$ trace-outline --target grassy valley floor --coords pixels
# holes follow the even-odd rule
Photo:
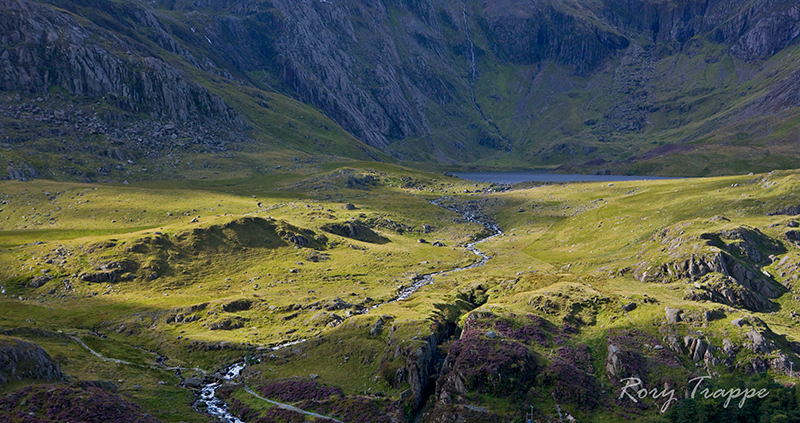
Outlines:
[[[799,419],[793,371],[800,351],[796,287],[800,262],[798,222],[800,174],[792,170],[745,176],[630,182],[500,186],[474,183],[382,163],[322,164],[313,172],[287,179],[270,176],[243,179],[119,184],[87,184],[42,181],[0,183],[0,349],[9,359],[0,364],[0,416],[11,421],[67,419],[54,413],[81,396],[94,405],[80,408],[85,421],[115,414],[95,405],[120,401],[142,421],[213,421],[195,402],[194,388],[221,378],[216,372],[235,362],[248,361],[242,375],[217,390],[232,412],[247,422],[325,420],[278,407],[257,396],[344,421],[521,421],[530,411],[538,421],[556,421],[569,415],[581,421],[696,421],[752,415],[769,422]],[[466,211],[496,223],[504,233],[476,246],[493,258],[482,266],[438,276],[408,299],[385,304],[423,275],[464,267],[479,259],[464,246],[491,233],[482,225],[463,218]],[[769,397],[749,399],[740,407],[724,408],[718,398],[685,399],[684,391],[697,376],[712,376],[707,385],[722,389],[756,387],[770,391]],[[661,411],[664,399],[619,397],[629,378],[638,378],[647,389],[675,389],[679,399]],[[269,347],[301,339],[305,341],[273,352]],[[49,363],[50,372],[32,371],[33,363]]]

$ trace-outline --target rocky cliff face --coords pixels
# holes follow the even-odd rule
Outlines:
[[[550,60],[567,65],[574,73],[585,74],[595,69],[601,62],[629,45],[628,39],[591,16],[562,4],[531,1],[484,1],[479,19],[485,22],[488,37],[494,50],[507,57],[514,63],[522,65],[534,65]]]
[[[674,42],[683,43],[698,35],[704,35],[718,43],[728,46],[737,57],[749,61],[769,58],[783,48],[800,34],[800,9],[795,2],[780,0],[764,0],[752,2],[743,0],[706,1],[688,0],[673,2],[662,2],[647,0],[609,0],[604,2],[601,13],[603,17],[616,26],[623,28],[628,32],[643,34],[654,42]]]
[[[37,160],[24,156],[9,160],[7,178],[18,179],[66,175],[90,182],[114,171],[125,172],[125,167],[141,159],[156,159],[191,145],[197,151],[225,151],[232,135],[244,132],[248,127],[239,113],[231,106],[162,56],[166,52],[176,55],[199,69],[210,69],[208,59],[199,61],[171,35],[151,12],[131,3],[116,9],[109,3],[98,3],[98,14],[121,16],[152,38],[152,45],[118,22],[104,21],[111,29],[79,19],[74,15],[47,5],[23,0],[2,0],[0,6],[0,90],[13,93],[0,99],[0,117],[5,128],[0,135],[5,148],[26,150],[41,159]],[[61,2],[58,6],[63,6],[77,14],[82,14],[75,3]],[[86,161],[97,163],[88,172]]]
[[[203,126],[189,132],[192,139],[210,131],[217,136],[248,129],[242,102],[209,86],[254,87],[287,95],[317,107],[363,142],[405,160],[465,164],[492,155],[512,163],[604,163],[613,159],[624,165],[687,151],[642,145],[641,134],[656,129],[675,143],[683,143],[740,121],[797,107],[795,63],[781,71],[758,67],[792,45],[800,33],[800,8],[789,0],[733,0],[660,2],[648,0],[604,0],[600,2],[495,1],[458,0],[302,2],[275,0],[253,3],[240,0],[175,1],[114,3],[110,2],[3,0],[0,4],[0,89],[37,97],[57,87],[75,98],[102,99],[131,118],[137,113],[159,122]],[[739,93],[735,85],[758,80],[769,86]],[[617,151],[625,141],[642,150],[635,158]],[[48,172],[30,163],[14,163],[16,170],[31,166],[40,174]],[[673,130],[704,119],[688,133]],[[766,131],[753,139],[775,137]],[[28,133],[19,138],[30,139],[43,135]]]
[[[81,25],[74,16],[56,11],[47,6],[23,0],[2,0],[2,17],[0,21],[2,72],[1,88],[7,91],[18,91],[40,94],[53,87],[59,87],[72,94],[90,97],[111,96],[117,100],[116,105],[126,111],[133,113],[144,112],[156,119],[170,119],[182,121],[215,118],[238,127],[243,127],[244,123],[239,115],[219,97],[193,82],[190,77],[132,40],[95,27]],[[196,60],[161,28],[153,16],[145,10],[132,8],[126,12],[146,27],[159,30],[154,37],[168,50],[183,55],[196,64]]]

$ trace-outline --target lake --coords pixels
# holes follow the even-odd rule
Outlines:
[[[681,179],[672,177],[644,176],[608,175],[559,174],[551,173],[500,172],[473,172],[469,173],[451,173],[455,176],[464,179],[479,182],[490,182],[500,184],[508,184],[524,182],[606,182],[627,181],[650,180],[673,179]]]

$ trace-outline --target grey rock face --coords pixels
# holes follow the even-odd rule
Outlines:
[[[10,91],[15,90],[36,93],[41,93],[54,86],[60,87],[73,94],[92,97],[115,96],[119,106],[132,112],[145,112],[158,119],[172,119],[184,121],[201,116],[218,118],[226,122],[244,128],[244,123],[240,116],[219,97],[191,81],[190,77],[160,58],[141,55],[141,47],[96,27],[84,27],[72,16],[33,2],[22,0],[1,0],[0,5],[5,14],[0,24],[0,42],[11,47],[0,52],[2,73],[0,88]],[[150,26],[157,26],[163,39],[170,38],[147,11],[137,9],[136,14]],[[173,40],[170,44],[175,51],[189,54]],[[92,41],[99,37],[109,40],[110,46]],[[118,52],[130,52],[125,57]],[[130,54],[133,50],[140,54]]]
[[[762,334],[758,332],[753,329],[752,329],[744,335],[751,341],[750,349],[755,352],[760,352],[765,354],[769,354],[775,349],[775,345],[770,341]]]
[[[532,1],[496,1],[484,5],[481,18],[485,20],[490,32],[490,36],[496,41],[492,47],[509,57],[512,62],[522,64],[535,64],[550,59],[567,65],[577,73],[585,73],[593,69],[604,59],[614,54],[616,50],[627,48],[629,43],[627,38],[609,29],[600,27],[587,18],[571,14],[557,4],[549,4]]]
[[[705,358],[706,352],[709,346],[703,339],[699,339],[695,337],[691,336],[685,336],[684,339],[684,345],[689,351],[689,356],[696,362],[702,361]]]
[[[646,0],[608,0],[603,2],[603,13],[607,19],[628,30],[643,34],[655,42],[666,42],[671,41],[684,42],[701,33],[710,32],[710,36],[715,41],[729,46],[735,55],[744,60],[752,60],[765,58],[775,53],[800,35],[800,6],[790,0],[763,0],[755,2],[748,2],[743,0],[721,1],[689,1],[678,3],[663,3]],[[634,10],[640,13],[627,13]]]

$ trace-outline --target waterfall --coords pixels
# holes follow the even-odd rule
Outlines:
[[[471,78],[470,83],[471,99],[475,108],[480,114],[482,118],[486,121],[486,119],[476,100],[475,95],[474,87],[476,76],[476,62],[474,48],[474,44],[471,38],[470,30],[468,24],[466,11],[467,7],[466,0],[464,0],[463,5],[462,13],[464,21],[466,35],[470,48],[470,60],[471,58],[470,66]]]
[[[465,28],[466,35],[470,48],[470,90],[472,103],[486,124],[493,128],[495,132],[506,144],[506,151],[511,151],[511,145],[501,133],[497,125],[487,119],[476,100],[475,91],[475,83],[477,71],[476,66],[475,50],[470,31],[467,19],[467,0],[464,0],[462,12]]]

